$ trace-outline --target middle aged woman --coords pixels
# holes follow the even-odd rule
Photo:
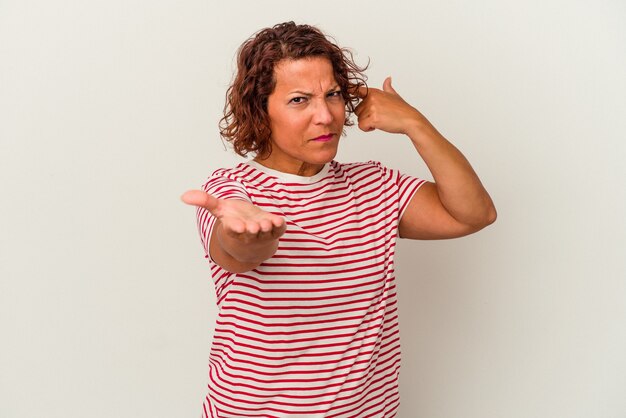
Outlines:
[[[317,417],[395,417],[399,403],[398,379],[400,356],[394,264],[395,238],[426,239],[455,238],[475,232],[496,220],[494,205],[468,161],[419,111],[404,101],[387,77],[381,89],[367,88],[362,70],[352,62],[351,55],[326,38],[317,28],[290,22],[264,29],[244,43],[239,51],[237,75],[230,89],[221,133],[240,155],[254,153],[254,160],[214,172],[202,189],[185,193],[182,200],[198,207],[199,230],[216,289],[219,312],[210,356],[208,393],[204,403],[204,417],[262,416]],[[420,180],[373,162],[344,164],[334,161],[342,133],[353,111],[358,119],[358,127],[365,132],[376,130],[405,135],[428,166],[435,182]]]

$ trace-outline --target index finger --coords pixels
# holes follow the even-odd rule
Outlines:
[[[355,94],[358,98],[363,99],[368,96],[368,90],[369,90],[367,86],[362,85],[360,86],[359,86],[354,90]]]

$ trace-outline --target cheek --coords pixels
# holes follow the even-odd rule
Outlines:
[[[346,107],[344,102],[342,101],[334,101],[329,107],[335,120],[339,121],[339,120],[343,121],[345,119],[346,115]]]
[[[290,117],[284,122],[285,126],[288,126],[290,130],[294,133],[302,131],[306,131],[309,127],[310,119],[307,115],[303,114],[297,114],[295,113],[290,115]]]
[[[339,107],[334,112],[334,117],[336,121],[342,125],[343,125],[345,121],[346,115],[345,107],[343,106]]]
[[[304,132],[308,126],[305,119],[292,114],[271,121],[273,136],[280,141],[287,141],[293,138],[300,133]]]
[[[273,131],[278,132],[287,131],[291,129],[291,126],[293,121],[289,118],[282,115],[278,115],[273,117],[270,116],[270,120],[272,128]]]

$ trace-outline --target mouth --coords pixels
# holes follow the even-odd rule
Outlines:
[[[326,142],[331,140],[334,136],[334,134],[330,133],[331,134],[322,135],[311,140],[314,140],[312,141]]]

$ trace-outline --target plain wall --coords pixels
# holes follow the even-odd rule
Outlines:
[[[370,61],[369,83],[376,88],[391,74],[396,90],[466,154],[491,194],[499,211],[498,222],[476,235],[452,241],[401,241],[398,252],[403,363],[400,418],[626,418],[626,169],[626,4],[620,0],[443,1],[357,2],[113,0],[89,1],[1,0],[0,13],[0,416],[4,418],[51,417],[198,417],[206,390],[207,362],[216,309],[209,271],[196,230],[194,209],[178,201],[183,191],[198,187],[213,170],[240,161],[220,141],[217,128],[237,46],[256,30],[287,20],[318,25],[341,44],[352,48],[359,63]],[[338,161],[377,160],[416,176],[431,177],[407,138],[351,128],[340,146]]]

